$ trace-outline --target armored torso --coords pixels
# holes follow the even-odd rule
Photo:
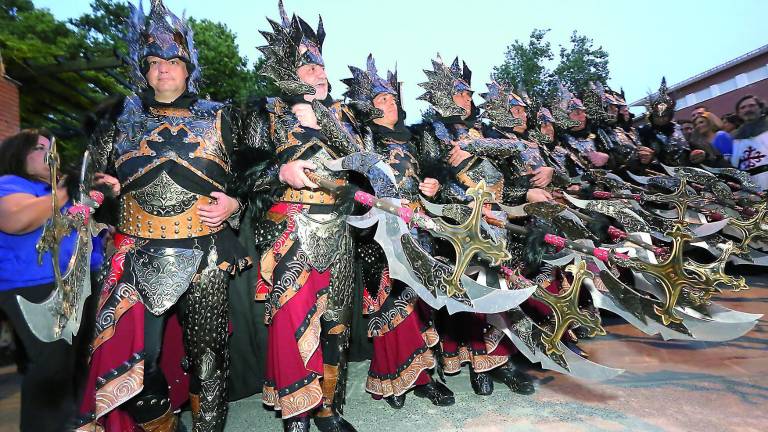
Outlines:
[[[461,184],[464,189],[470,188],[476,186],[479,182],[484,180],[488,188],[497,197],[501,196],[504,186],[504,176],[490,161],[484,158],[473,156],[457,167],[458,171],[455,175],[457,181]],[[451,124],[447,125],[438,121],[433,123],[433,127],[437,138],[443,142],[443,146],[448,149],[452,147],[451,141],[465,141],[483,139],[483,134],[478,127],[469,127],[461,123]]]
[[[210,234],[222,228],[209,228],[201,222],[197,213],[198,206],[212,202],[209,196],[212,191],[223,191],[230,174],[229,150],[225,146],[221,131],[222,104],[214,102],[197,100],[189,108],[151,107],[146,111],[137,95],[126,98],[124,109],[116,123],[116,137],[113,147],[113,156],[118,177],[121,183],[119,230],[127,234],[143,238],[172,239],[197,237]]]

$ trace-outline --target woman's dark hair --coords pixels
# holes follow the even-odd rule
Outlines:
[[[26,170],[26,158],[37,144],[39,136],[44,136],[50,140],[53,136],[50,132],[44,129],[24,129],[15,135],[8,137],[0,143],[0,175],[16,175],[21,177],[28,178],[29,176]]]
[[[729,113],[724,116],[722,120],[728,122],[732,124],[737,128],[743,124],[744,122],[737,114],[733,113]]]

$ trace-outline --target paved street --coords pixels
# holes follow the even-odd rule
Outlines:
[[[697,430],[753,432],[764,431],[768,421],[768,326],[765,317],[754,330],[740,339],[726,343],[684,342],[667,342],[643,335],[630,326],[619,322],[606,323],[609,336],[585,342],[584,346],[595,361],[609,366],[627,369],[625,373],[607,383],[589,385],[555,373],[536,372],[538,392],[532,396],[519,396],[497,383],[495,393],[489,397],[476,397],[471,390],[466,372],[448,379],[448,385],[456,394],[457,403],[453,407],[439,408],[409,394],[404,408],[398,411],[391,409],[384,401],[373,401],[363,388],[367,362],[352,363],[346,417],[362,432],[385,431],[486,431],[490,432],[545,431],[690,431]],[[282,425],[273,413],[264,409],[258,396],[232,403],[227,431],[279,431]],[[15,430],[19,405],[18,378],[11,367],[0,371],[0,432]],[[727,295],[719,300],[729,307],[746,312],[768,314],[768,278],[751,278],[752,291]],[[184,422],[189,425],[189,413],[185,413]]]

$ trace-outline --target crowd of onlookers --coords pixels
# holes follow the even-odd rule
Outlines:
[[[733,141],[737,131],[746,122],[752,123],[764,119],[768,111],[763,101],[754,95],[746,95],[739,99],[734,108],[734,112],[727,113],[719,116],[711,111],[708,106],[702,105],[695,107],[689,118],[680,118],[676,120],[679,125],[684,136],[692,150],[699,149],[706,153],[706,161],[714,162],[708,164],[722,167],[731,166],[739,168],[739,159],[733,155]],[[754,111],[755,106],[757,110],[757,117]]]

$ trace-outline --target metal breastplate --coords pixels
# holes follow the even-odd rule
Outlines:
[[[151,108],[147,112],[143,108],[137,95],[126,98],[123,112],[116,122],[118,133],[114,146],[115,165],[121,184],[124,188],[154,168],[166,162],[171,161],[186,168],[219,189],[223,191],[229,171],[230,159],[221,134],[221,104],[209,101],[197,101],[189,109],[173,108]]]
[[[521,175],[528,174],[529,171],[532,171],[538,168],[546,165],[542,157],[538,147],[527,146],[519,155],[519,159],[522,163],[523,172],[520,173]]]
[[[625,161],[629,159],[635,151],[636,147],[630,136],[625,131],[619,127],[614,127],[605,131],[609,142],[607,145],[612,153],[614,153],[620,158]]]
[[[203,256],[203,251],[198,249],[162,248],[149,247],[145,248],[138,248],[128,253],[136,287],[146,308],[155,315],[161,315],[177,302],[179,298],[188,288],[199,266]]]
[[[555,164],[562,170],[567,170],[566,160],[570,157],[568,150],[557,144],[550,153],[550,156]]]
[[[413,148],[407,143],[399,143],[391,141],[382,143],[381,151],[386,158],[385,161],[393,170],[395,175],[396,185],[402,197],[412,202],[419,202],[420,192],[418,188],[420,181],[418,176],[419,166],[418,162],[413,155]]]
[[[570,135],[565,135],[565,138],[569,146],[576,151],[583,154],[597,151],[594,139],[594,135],[590,134],[587,138],[577,138]]]
[[[343,237],[349,237],[349,229],[344,218],[334,213],[326,214],[309,214],[300,212],[295,215],[296,233],[303,249],[309,258],[310,264],[319,272],[325,272],[338,258]]]
[[[457,174],[457,180],[464,186],[468,188],[474,187],[483,179],[489,189],[499,200],[502,195],[504,183],[504,179],[502,174],[488,159],[484,159],[479,163],[473,163]],[[454,125],[454,133],[457,140],[478,139],[483,138],[482,132],[475,128],[468,128],[464,125]]]

